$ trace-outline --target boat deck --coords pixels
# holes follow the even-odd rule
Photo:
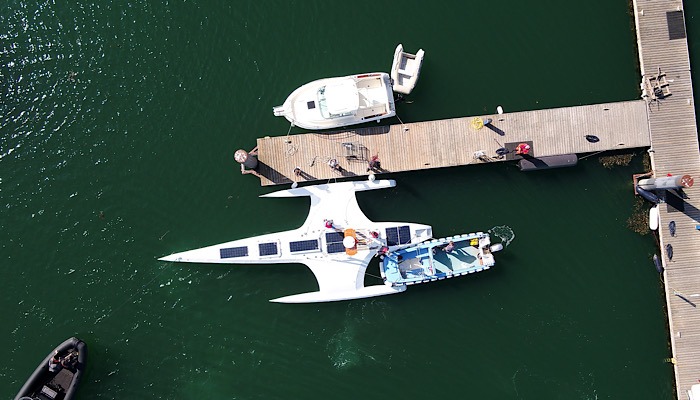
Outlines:
[[[655,1],[651,0],[634,0],[634,6],[641,70],[650,97],[649,120],[652,142],[652,166],[657,176],[689,174],[694,177],[700,177],[700,161],[687,39],[685,33],[683,6],[682,0]],[[700,232],[697,228],[700,224],[700,186],[696,185],[679,193],[667,192],[666,203],[659,206],[660,216],[659,235],[665,272],[664,276],[671,343],[673,355],[677,394],[679,399],[687,399],[687,392],[700,376],[700,312],[697,307],[700,302],[700,278]],[[672,237],[668,226],[670,221],[676,221],[676,234]],[[665,249],[668,244],[672,245],[673,253],[671,260]]]
[[[532,147],[531,155],[536,157],[576,153],[584,153],[650,146],[650,141],[646,102],[642,100],[458,118],[320,133],[309,133],[286,136],[261,138],[257,139],[258,166],[257,171],[263,186],[291,183],[295,180],[299,182],[368,175],[368,161],[376,154],[381,162],[381,173],[399,172],[512,160],[514,147],[521,142],[528,142]],[[492,122],[482,127],[474,122],[474,117],[484,119],[491,118]],[[336,159],[342,169],[336,171],[327,165],[330,159]],[[512,152],[501,159],[497,155],[497,150],[504,147]],[[586,140],[586,135],[593,135],[601,139],[595,143]],[[302,172],[296,177],[293,171],[298,166]]]

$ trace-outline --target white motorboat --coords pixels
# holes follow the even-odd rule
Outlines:
[[[415,86],[418,79],[424,55],[424,52],[421,48],[416,54],[404,53],[402,43],[396,47],[392,64],[391,75],[393,86],[393,91],[402,94],[409,94]]]
[[[286,296],[270,301],[285,303],[303,303],[336,301],[370,297],[399,293],[405,290],[405,286],[392,287],[381,284],[364,287],[365,271],[371,259],[377,254],[395,250],[430,239],[432,235],[432,227],[424,224],[392,222],[373,222],[364,215],[357,202],[354,192],[392,187],[396,184],[393,180],[367,181],[334,183],[296,188],[274,192],[260,197],[287,197],[310,196],[311,202],[308,217],[301,227],[292,230],[252,237],[170,255],[159,259],[163,261],[232,264],[258,264],[301,263],[307,265],[315,275],[319,286],[318,291]]]
[[[484,271],[495,265],[494,252],[502,250],[504,246],[500,243],[491,245],[490,234],[482,232],[478,232],[439,239],[434,239],[416,245],[412,245],[387,254],[383,256],[383,261],[380,265],[380,272],[386,284],[394,287],[426,283]]]
[[[283,116],[293,124],[302,128],[314,130],[336,128],[389,118],[396,114],[391,82],[389,75],[385,73],[367,73],[349,76],[329,78],[317,80],[306,84],[298,88],[289,95],[282,106],[273,107],[274,116]]]

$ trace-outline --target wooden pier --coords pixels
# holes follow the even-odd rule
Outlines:
[[[689,175],[696,178],[700,177],[700,161],[689,58],[682,0],[634,0],[634,10],[643,86],[649,102],[649,121],[652,143],[650,154],[655,176],[676,175]],[[686,399],[688,390],[700,380],[700,309],[696,307],[700,302],[700,229],[700,187],[696,185],[681,192],[666,191],[666,203],[659,206],[660,214],[659,236],[663,261],[665,269],[664,276],[671,342],[678,399]],[[677,233],[673,237],[668,228],[671,221],[675,221]],[[671,245],[672,252],[667,252],[667,245]]]
[[[367,175],[368,163],[372,156],[378,156],[381,163],[380,173],[420,170],[517,159],[514,150],[519,143],[531,144],[530,155],[536,157],[643,147],[650,147],[650,140],[646,101],[633,101],[468,117],[386,126],[381,126],[326,133],[310,133],[257,139],[258,166],[256,170],[262,185],[270,185]],[[342,169],[336,171],[327,164],[335,159]],[[510,153],[500,156],[497,150],[506,148]],[[586,139],[587,134],[600,140],[594,143]],[[492,122],[482,126],[481,122],[488,119]],[[301,170],[298,176],[294,174],[295,167]]]

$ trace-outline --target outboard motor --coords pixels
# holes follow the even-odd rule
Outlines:
[[[503,247],[502,243],[498,243],[490,246],[489,248],[491,252],[495,252],[499,251],[503,249]]]

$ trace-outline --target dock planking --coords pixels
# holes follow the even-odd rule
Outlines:
[[[652,167],[656,176],[687,174],[696,177],[700,177],[700,161],[687,39],[685,33],[683,5],[682,0],[668,1],[634,0],[634,9],[641,70],[643,79],[656,79],[660,74],[667,85],[669,95],[649,103],[649,121],[652,144],[651,154]],[[666,203],[659,206],[659,241],[664,268],[665,288],[677,395],[678,399],[687,398],[687,392],[700,378],[700,316],[700,269],[697,262],[700,258],[700,232],[696,228],[700,223],[700,188],[696,185],[679,193],[670,190],[666,195]],[[671,235],[669,224],[673,220],[676,226],[675,236]],[[666,248],[670,243],[672,250],[672,258]]]
[[[263,186],[330,179],[368,175],[368,162],[375,154],[381,162],[381,173],[387,173],[461,166],[472,164],[513,160],[512,153],[500,158],[496,151],[504,147],[513,152],[518,142],[532,143],[532,152],[536,157],[644,147],[650,147],[650,141],[646,102],[642,100],[631,101],[457,118],[404,124],[358,128],[350,130],[258,138],[257,146],[259,164],[257,170]],[[479,128],[474,123],[474,118],[491,119],[491,123]],[[336,159],[342,169],[338,171],[330,168],[327,161]],[[601,139],[595,143],[586,140],[586,135],[593,135]],[[303,171],[298,178],[293,172],[297,166]],[[474,154],[483,154],[481,159]]]

